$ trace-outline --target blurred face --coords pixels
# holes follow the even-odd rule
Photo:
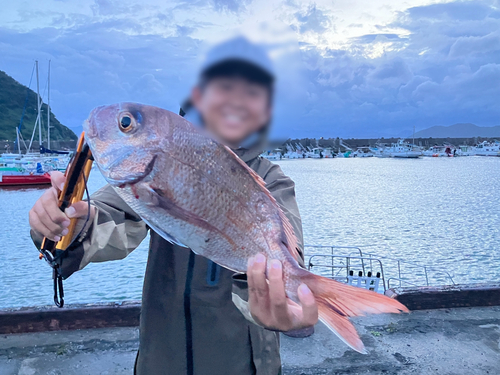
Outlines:
[[[269,121],[271,112],[268,90],[265,86],[250,82],[243,78],[235,77],[220,77],[211,79],[203,89],[195,87],[192,93],[192,102],[201,115],[206,128],[224,143],[233,148],[237,148],[248,136],[261,129]]]

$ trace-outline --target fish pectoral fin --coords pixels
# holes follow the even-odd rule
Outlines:
[[[189,211],[175,204],[172,200],[168,198],[168,194],[165,194],[161,189],[157,189],[149,185],[147,188],[151,197],[151,205],[165,211],[170,216],[199,228],[206,232],[215,233],[223,237],[234,247],[237,245],[227,235],[223,233],[216,227],[195,213]]]
[[[166,211],[168,215],[188,223],[202,227],[205,227],[209,225],[206,221],[195,214],[179,206],[170,199],[166,193],[161,190],[148,185],[147,188],[151,198],[150,201],[150,205],[160,209]]]

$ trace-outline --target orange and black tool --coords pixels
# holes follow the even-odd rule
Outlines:
[[[77,148],[65,172],[66,182],[63,189],[59,194],[59,207],[62,212],[74,203],[82,200],[86,188],[86,184],[92,167],[93,159],[89,146],[85,142],[83,132],[79,139]],[[53,269],[54,289],[54,301],[57,307],[63,307],[64,303],[64,293],[61,273],[59,267],[58,259],[76,237],[74,232],[77,224],[77,219],[71,219],[67,234],[61,238],[58,242],[53,241],[47,238],[43,239],[40,251],[40,259],[44,258],[50,265]]]

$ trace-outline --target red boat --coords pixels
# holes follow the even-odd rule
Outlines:
[[[42,174],[18,174],[4,175],[0,174],[0,187],[7,186],[16,186],[39,185],[50,185],[51,183],[50,175],[47,173]]]

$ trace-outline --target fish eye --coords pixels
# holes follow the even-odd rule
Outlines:
[[[119,127],[122,132],[130,132],[134,127],[135,122],[133,118],[129,114],[125,114],[121,116],[119,120]]]

